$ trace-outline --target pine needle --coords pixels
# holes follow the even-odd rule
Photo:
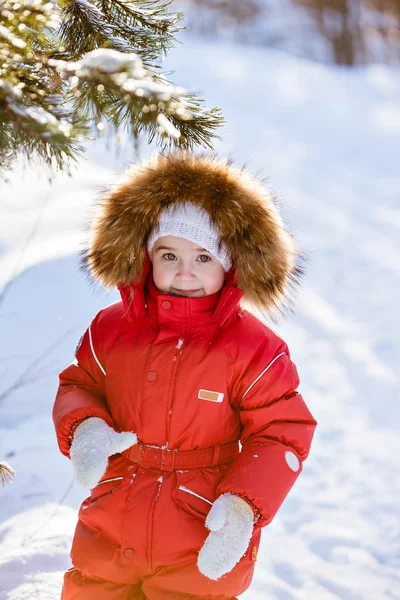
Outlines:
[[[3,461],[4,462],[0,462],[0,483],[4,486],[9,483],[12,482],[12,478],[16,473],[9,464]]]

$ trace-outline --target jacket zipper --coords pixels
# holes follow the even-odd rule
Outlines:
[[[171,381],[169,391],[169,399],[167,411],[167,434],[166,438],[167,448],[169,443],[170,429],[171,420],[172,412],[172,403],[173,397],[175,390],[175,384],[177,371],[180,359],[183,353],[183,347],[186,341],[184,338],[179,338],[176,348],[177,350],[175,354],[173,359],[174,363],[173,368],[171,375]]]

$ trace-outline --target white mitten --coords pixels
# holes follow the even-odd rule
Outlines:
[[[123,451],[137,443],[138,439],[136,434],[131,432],[117,432],[102,419],[97,417],[90,417],[78,425],[75,431],[72,443],[70,449],[70,455],[77,482],[82,487],[89,490],[94,488],[106,471],[108,463],[108,457],[112,455]]]
[[[247,502],[235,494],[225,493],[218,497],[213,504],[205,523],[207,527],[211,531],[199,553],[197,565],[200,572],[210,579],[216,580],[233,569],[246,552],[252,535],[254,523],[254,511]]]

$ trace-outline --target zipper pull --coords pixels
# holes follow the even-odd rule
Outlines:
[[[182,346],[184,342],[184,339],[182,338],[181,337],[178,341],[178,342],[175,348],[177,349],[181,349]]]

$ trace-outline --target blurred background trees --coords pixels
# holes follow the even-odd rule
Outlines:
[[[268,46],[286,50],[300,56],[322,62],[350,65],[378,62],[393,64],[400,64],[400,0],[201,0],[179,0],[174,4],[186,12],[189,29],[203,36],[216,37],[242,43]]]
[[[400,0],[174,0],[0,0],[0,175],[10,168],[17,157],[38,158],[42,162],[63,168],[82,154],[84,142],[107,130],[115,131],[125,129],[134,141],[144,132],[150,142],[155,139],[161,148],[172,145],[192,148],[198,146],[211,148],[223,118],[218,108],[207,108],[201,99],[169,81],[168,74],[161,71],[162,60],[177,41],[177,36],[184,28],[203,37],[280,49],[308,59],[348,66],[377,62],[396,65],[400,64]]]
[[[376,61],[381,62],[399,63],[400,53],[400,0],[295,0],[298,4],[303,6],[310,14],[320,35],[330,43],[333,61],[338,64],[351,65]]]

